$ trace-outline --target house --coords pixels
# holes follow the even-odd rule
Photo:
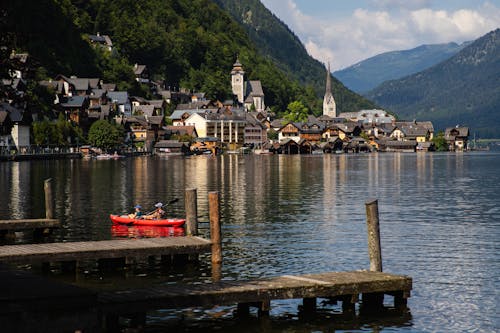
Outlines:
[[[108,103],[112,105],[115,112],[120,115],[131,116],[132,114],[132,108],[127,91],[108,91],[107,96]]]
[[[431,139],[431,135],[428,124],[422,124],[415,121],[410,122],[396,122],[395,124],[396,128],[392,131],[394,132],[389,135],[403,141],[415,141],[419,143],[423,142],[427,142]]]
[[[249,113],[246,113],[246,124],[244,130],[244,142],[245,146],[249,146],[259,148],[263,147],[267,141],[267,127],[261,122],[256,118]]]
[[[381,139],[379,140],[378,141],[379,151],[392,152],[415,152],[417,144],[416,141],[404,141],[385,139]]]
[[[65,114],[65,118],[82,127],[88,127],[88,116],[89,98],[85,96],[68,96],[63,99],[59,106],[60,111]]]
[[[318,143],[321,141],[323,132],[324,132],[324,125],[320,124],[322,123],[308,123],[302,124],[300,131],[300,138],[303,139],[308,140],[306,141],[314,143]]]
[[[300,136],[301,128],[300,124],[291,122],[288,122],[288,123],[284,125],[280,128],[278,130],[278,139],[280,143],[283,142],[287,141],[290,139],[294,140],[297,144],[299,142],[301,138]]]
[[[468,127],[461,127],[457,126],[453,128],[446,128],[444,137],[448,145],[450,151],[461,151],[466,150],[468,145],[469,129]]]
[[[334,153],[343,151],[343,144],[344,142],[338,137],[334,136],[329,138],[328,141],[320,143],[319,146],[321,150],[325,153]]]
[[[140,83],[144,83],[146,84],[150,82],[149,79],[149,73],[146,65],[140,65],[136,63],[133,68],[134,73],[136,81]]]
[[[184,155],[188,154],[190,150],[186,142],[180,142],[176,140],[161,140],[154,145],[153,154],[160,156],[167,156]]]
[[[102,47],[108,51],[112,51],[113,44],[109,35],[102,35],[101,36],[99,32],[96,33],[98,34],[94,35],[89,34],[88,36],[90,44]]]
[[[220,138],[212,137],[200,137],[195,139],[190,148],[192,153],[198,154],[211,153],[212,155],[216,155],[222,151],[222,147]]]
[[[15,107],[6,102],[0,102],[0,149],[8,151],[11,145],[15,146],[19,152],[22,147],[26,147],[30,145],[30,128],[25,119],[25,115],[23,110]]]
[[[323,140],[329,140],[332,138],[338,138],[342,140],[346,139],[347,135],[344,131],[337,126],[337,124],[331,124],[326,126],[323,130],[322,137]]]
[[[198,135],[194,126],[165,126],[164,131],[166,139],[167,138],[169,138],[173,136],[181,137],[188,137],[193,138],[193,139],[198,137]]]

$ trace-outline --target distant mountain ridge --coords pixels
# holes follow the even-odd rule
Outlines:
[[[500,29],[496,29],[473,42],[449,59],[423,71],[398,80],[388,81],[366,94],[366,96],[381,106],[394,112],[401,118],[423,120],[431,120],[437,129],[459,124],[470,127],[471,133],[475,133],[481,138],[500,138]]]
[[[359,93],[367,92],[385,81],[397,79],[422,71],[449,58],[457,53],[471,42],[459,44],[453,43],[424,45],[409,50],[393,51],[380,54],[357,63],[342,70],[336,71],[332,74],[337,78],[347,87],[352,90]]]

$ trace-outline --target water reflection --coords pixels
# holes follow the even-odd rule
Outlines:
[[[109,213],[128,213],[137,202],[149,209],[158,201],[166,202],[176,197],[182,200],[167,209],[170,216],[183,216],[183,193],[186,188],[197,188],[200,221],[208,221],[208,191],[219,191],[221,196],[224,260],[220,273],[222,279],[248,278],[369,268],[366,246],[364,203],[369,198],[379,198],[384,267],[386,271],[411,275],[414,279],[414,290],[409,302],[413,318],[393,325],[387,322],[376,328],[383,332],[394,331],[416,332],[435,331],[495,331],[498,327],[499,254],[500,212],[497,199],[500,195],[499,153],[375,154],[306,156],[272,156],[228,155],[215,157],[197,156],[189,158],[137,158],[114,161],[44,161],[0,163],[0,218],[24,218],[44,216],[43,179],[53,178],[57,217],[61,218],[64,226],[54,235],[57,241],[113,238]],[[270,332],[288,331],[304,332],[343,329],[318,323],[311,326],[297,324],[297,301],[280,301],[273,305],[273,315],[279,319],[272,322]],[[209,266],[189,276],[190,281],[205,281],[211,275]],[[161,271],[146,271],[141,283],[151,278],[150,283],[162,283]],[[352,330],[374,330],[371,324],[356,326]],[[232,307],[219,313],[230,316]],[[280,321],[291,316],[295,322]],[[201,229],[202,234],[207,235],[207,229]]]

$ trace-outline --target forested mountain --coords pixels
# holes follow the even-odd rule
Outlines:
[[[260,54],[273,60],[273,63],[294,79],[298,80],[301,84],[313,89],[316,95],[321,97],[316,106],[317,113],[322,111],[322,100],[325,90],[325,77],[326,72],[325,65],[310,56],[297,36],[280,20],[273,14],[258,0],[213,0],[226,10],[240,23],[256,46]],[[333,95],[337,103],[337,107],[341,112],[376,107],[373,103],[347,89],[341,82],[333,77],[332,82]]]
[[[38,1],[20,0],[6,0],[1,9],[1,30],[7,38],[2,38],[2,46],[15,49],[19,52],[28,52],[41,65],[37,74],[38,79],[52,77],[59,73],[84,77],[99,76],[107,82],[117,82],[120,88],[130,90],[136,94],[146,93],[134,80],[131,68],[134,63],[145,64],[155,80],[163,80],[171,87],[183,87],[206,92],[209,98],[227,99],[231,97],[229,73],[238,55],[248,78],[261,80],[266,93],[266,104],[273,106],[275,111],[282,112],[291,101],[300,100],[318,113],[324,90],[325,71],[321,64],[308,57],[298,39],[279,21],[279,26],[287,31],[280,37],[291,36],[280,44],[268,45],[266,52],[260,52],[262,45],[250,38],[252,34],[237,23],[230,15],[211,0],[147,0],[141,1],[119,0],[42,0]],[[366,100],[336,83],[335,88],[340,109],[345,112],[373,105]],[[277,58],[265,56],[274,48],[274,53],[288,47],[288,43],[295,43],[291,49],[303,50],[294,67],[282,66]],[[94,34],[98,32],[111,36],[114,51],[110,53],[90,47],[85,39],[88,34]],[[312,64],[310,76],[295,66],[305,60]],[[277,20],[266,10],[270,18],[260,31],[271,29]],[[275,32],[271,31],[263,34],[269,37]],[[254,5],[264,8],[257,0]],[[291,73],[300,70],[301,74]],[[254,20],[260,17],[255,15]]]
[[[369,91],[385,81],[397,79],[422,71],[449,58],[454,55],[470,43],[455,44],[457,43],[448,43],[446,44],[423,45],[409,50],[395,51],[383,53],[367,59],[346,68],[333,73],[344,85],[355,92],[362,93]]]
[[[471,127],[471,133],[475,133],[480,137],[500,137],[500,28],[476,40],[451,58],[424,71],[396,80],[386,82],[366,95],[380,105],[398,114],[401,118],[423,120],[431,120],[438,129],[459,124]]]

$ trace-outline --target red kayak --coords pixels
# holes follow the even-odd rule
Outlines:
[[[151,226],[156,226],[179,227],[185,224],[185,219],[178,218],[154,219],[150,220],[146,219],[134,219],[127,216],[122,216],[110,214],[110,218],[114,223],[132,226],[134,225]]]

